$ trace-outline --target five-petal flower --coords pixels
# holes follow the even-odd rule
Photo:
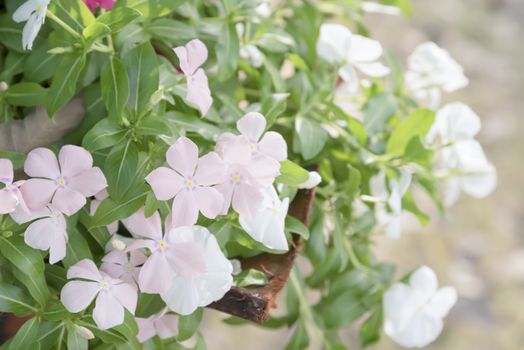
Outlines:
[[[118,250],[112,250],[102,258],[102,263],[100,270],[107,273],[112,277],[120,279],[129,284],[136,285],[138,284],[138,278],[141,266],[148,259],[143,253],[138,250],[133,250],[129,252]]]
[[[2,188],[0,188],[0,214],[6,214],[14,212],[19,205],[27,212],[27,208],[24,199],[19,189],[19,188],[25,181],[20,181],[14,182],[14,174],[13,165],[11,161],[7,159],[0,159],[0,182],[5,186]]]
[[[88,259],[83,259],[68,269],[67,274],[67,279],[76,279],[65,284],[61,291],[61,300],[66,309],[73,313],[77,313],[87,308],[96,297],[96,303],[93,313],[93,318],[98,327],[102,329],[108,329],[123,323],[124,321],[124,308],[134,314],[137,303],[137,292],[136,287],[121,280],[113,278],[104,272],[98,270],[94,262]]]

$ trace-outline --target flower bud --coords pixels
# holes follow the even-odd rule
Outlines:
[[[118,239],[113,239],[111,242],[112,246],[114,249],[122,251],[123,250],[127,247],[126,246],[125,242],[122,241]]]
[[[242,270],[241,263],[238,259],[230,259],[230,263],[231,263],[233,267],[233,271],[232,273],[233,275],[237,275],[241,273]]]
[[[92,331],[85,327],[81,326],[75,326],[75,329],[78,334],[82,337],[89,340],[95,338],[95,336]]]
[[[3,81],[1,81],[0,84],[0,91],[6,91],[9,87],[7,83]]]

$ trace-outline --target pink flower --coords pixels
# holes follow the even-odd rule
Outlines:
[[[221,251],[215,237],[206,228],[198,226],[172,228],[167,235],[168,242],[171,253],[168,258],[171,267],[174,272],[169,288],[161,293],[161,297],[170,309],[181,315],[188,315],[194,312],[197,308],[206,306],[213,302],[222,298],[232,285],[232,276],[233,268],[230,262]]]
[[[66,254],[66,246],[68,239],[66,221],[63,214],[50,205],[29,214],[22,210],[18,209],[10,215],[17,224],[22,224],[33,221],[27,228],[24,234],[25,243],[32,248],[45,251],[49,250],[49,263],[52,264],[62,260]]]
[[[108,194],[106,189],[104,189],[96,194],[95,195],[95,199],[92,200],[90,204],[90,215],[93,216],[95,215],[96,211],[104,199],[108,198]],[[106,226],[106,227],[108,231],[111,235],[115,234],[118,230],[118,221],[116,221]]]
[[[221,212],[224,200],[222,196],[213,186],[224,181],[225,177],[226,165],[215,152],[211,152],[198,159],[198,148],[192,141],[185,137],[180,137],[169,149],[166,154],[167,162],[175,170],[165,167],[157,168],[146,177],[146,181],[150,184],[158,200],[166,200],[174,198],[172,208],[173,226],[184,226],[196,224],[200,212],[206,217],[213,219]]]
[[[146,238],[136,240],[128,245],[127,250],[131,251],[143,248],[147,248],[151,251],[151,255],[143,265],[138,276],[138,283],[141,291],[145,293],[152,293],[157,294],[169,288],[173,274],[172,270],[167,259],[170,253],[168,242],[164,239],[161,224],[161,219],[159,213],[155,212],[151,217],[146,218],[143,208],[130,217],[121,221],[124,225],[133,236]]]
[[[29,153],[24,168],[26,174],[34,178],[27,180],[20,188],[30,210],[37,210],[43,208],[50,202],[60,211],[67,215],[73,215],[85,205],[87,197],[93,196],[106,187],[107,183],[102,171],[97,167],[93,167],[93,159],[90,153],[83,148],[71,145],[65,145],[60,151],[58,159],[53,152],[45,148],[37,148]]]
[[[247,138],[242,135],[236,136],[231,134],[220,137],[217,146],[217,151],[225,162],[228,164],[226,180],[215,187],[224,197],[224,203],[222,209],[222,214],[226,214],[230,206],[236,211],[247,218],[253,218],[256,214],[261,205],[264,198],[263,190],[272,184],[280,172],[280,163],[273,158],[260,154],[253,155],[253,149]]]
[[[203,42],[197,39],[193,39],[184,46],[176,47],[174,51],[178,57],[180,62],[180,67],[187,79],[187,94],[186,99],[198,107],[203,115],[207,114],[213,101],[209,87],[207,77],[203,69],[199,67],[207,60],[208,54],[207,48]]]
[[[112,9],[116,1],[117,0],[83,0],[83,1],[87,6],[91,12],[95,12],[93,11],[98,7],[108,10]]]
[[[137,291],[135,287],[118,279],[114,279],[104,272],[99,271],[93,261],[88,259],[84,259],[69,268],[67,275],[67,279],[82,279],[70,281],[62,288],[61,295],[61,300],[66,309],[73,313],[77,313],[87,308],[96,297],[96,303],[93,313],[93,318],[98,327],[102,329],[108,329],[123,323],[124,319],[124,307],[134,315],[137,303]]]
[[[0,214],[7,214],[13,212],[19,204],[25,211],[28,211],[23,197],[20,191],[19,192],[19,188],[25,181],[18,181],[13,183],[14,178],[14,174],[12,162],[7,159],[0,159],[0,183],[5,184],[4,188],[0,189]]]
[[[134,250],[128,253],[120,250],[113,250],[106,255],[102,259],[103,264],[101,265],[100,270],[107,273],[112,277],[120,279],[129,284],[134,285],[138,285],[138,278],[140,270],[140,266],[147,260],[146,256],[138,250]]]
[[[156,335],[158,335],[160,339],[165,339],[178,336],[178,316],[171,314],[166,314],[169,308],[165,308],[157,314],[154,314],[147,318],[142,318],[136,317],[136,320],[139,330],[137,338],[142,344]]]

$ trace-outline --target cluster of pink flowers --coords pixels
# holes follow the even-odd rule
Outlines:
[[[97,7],[99,7],[106,10],[111,10],[114,5],[116,1],[117,0],[83,0],[83,1],[87,6],[91,12],[94,12]]]

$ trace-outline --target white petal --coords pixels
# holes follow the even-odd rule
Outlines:
[[[160,294],[162,299],[171,310],[182,315],[188,315],[195,311],[199,306],[199,293],[192,279],[188,279],[181,276],[176,276],[173,280],[171,287],[166,291]]]
[[[108,329],[121,324],[124,322],[124,308],[112,294],[108,291],[103,290],[98,296],[96,300],[96,304],[93,310],[93,318],[95,322],[100,329]]]
[[[432,269],[426,266],[422,266],[413,273],[410,278],[410,284],[413,289],[426,301],[434,295],[437,290],[438,283],[436,275]]]
[[[32,13],[36,10],[39,0],[28,0],[19,7],[17,9],[13,14],[12,18],[15,22],[19,23],[20,22],[27,21]]]
[[[451,287],[444,287],[439,289],[431,299],[426,307],[426,311],[435,317],[442,318],[446,316],[451,308],[456,304],[458,297],[455,288]]]
[[[346,60],[350,49],[352,33],[347,27],[339,24],[323,24],[320,28],[319,38],[318,39],[316,49],[318,55],[330,63],[341,63]]]
[[[371,77],[383,77],[390,74],[390,69],[386,66],[379,62],[373,62],[369,63],[358,63],[354,65],[362,72],[367,75]]]
[[[349,52],[349,58],[350,62],[355,63],[371,62],[375,61],[379,59],[383,52],[382,46],[378,41],[359,35],[353,35],[351,38],[351,44]]]
[[[70,281],[62,288],[61,293],[61,301],[67,310],[73,313],[79,312],[87,308],[91,303],[100,289],[99,283],[95,282],[75,281]]]

